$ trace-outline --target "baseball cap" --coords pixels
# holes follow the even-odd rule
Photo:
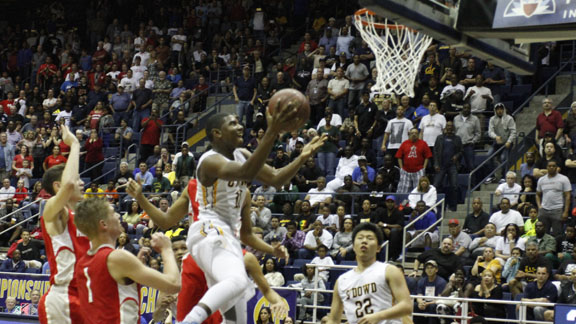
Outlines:
[[[256,117],[262,116],[263,117],[264,116],[263,113],[259,112],[256,114]]]
[[[362,155],[358,157],[358,161],[362,161],[361,160],[367,161],[366,157]]]
[[[185,141],[181,143],[181,146],[189,146],[189,143],[186,141]]]
[[[430,264],[431,265],[432,265],[437,268],[438,266],[437,262],[434,260],[429,260],[425,262],[425,267]]]
[[[124,90],[124,86],[119,84],[117,87],[118,88],[123,88]]]
[[[456,219],[450,219],[448,223],[448,225],[459,225],[459,221]]]
[[[393,195],[388,195],[385,200],[388,201],[386,200],[391,200],[395,202],[396,200],[395,196]]]

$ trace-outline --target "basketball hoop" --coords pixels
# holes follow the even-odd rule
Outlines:
[[[369,46],[372,50],[375,56],[378,74],[376,80],[376,84],[372,87],[373,91],[385,94],[395,94],[400,95],[404,94],[414,98],[414,84],[420,64],[421,58],[432,42],[432,37],[426,35],[408,27],[394,23],[389,24],[387,19],[385,18],[383,23],[377,22],[375,13],[365,8],[356,11],[354,22],[363,39]]]

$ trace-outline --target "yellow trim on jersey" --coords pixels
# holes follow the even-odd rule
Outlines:
[[[217,201],[216,202],[217,193],[218,181],[217,179],[213,185],[213,199],[212,206],[214,206],[215,205]]]
[[[208,204],[207,199],[207,192],[206,187],[202,185],[201,187],[202,189],[203,199],[204,207],[207,207]]]

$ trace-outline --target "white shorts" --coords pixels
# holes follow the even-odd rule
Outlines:
[[[233,234],[228,225],[220,221],[210,220],[196,221],[189,229],[187,244],[190,253],[198,265],[203,271],[209,288],[218,283],[222,277],[222,272],[233,271],[236,275],[240,275],[249,281],[244,264],[244,259],[242,249],[239,241]],[[237,301],[231,300],[220,309],[226,311],[235,305]],[[229,265],[228,269],[214,269],[215,263]],[[245,298],[249,295],[247,299],[251,298],[254,293],[253,289],[248,289]],[[224,258],[227,260],[215,262],[218,258]],[[220,273],[220,279],[217,277]]]
[[[438,243],[439,241],[439,236],[438,231],[433,231],[435,232],[428,232],[418,238],[410,247],[416,248],[419,247],[424,247],[425,243],[425,238],[426,236],[430,237],[432,243]],[[407,231],[408,234],[409,232],[413,238],[416,234],[415,230],[411,231]]]

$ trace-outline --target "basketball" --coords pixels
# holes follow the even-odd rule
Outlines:
[[[308,100],[303,93],[297,90],[293,89],[284,89],[275,93],[270,100],[268,107],[270,114],[275,114],[278,105],[280,104],[285,105],[291,102],[295,102],[298,104],[298,108],[297,117],[290,121],[286,123],[282,126],[282,130],[289,132],[300,128],[309,120],[310,116],[310,106]]]

